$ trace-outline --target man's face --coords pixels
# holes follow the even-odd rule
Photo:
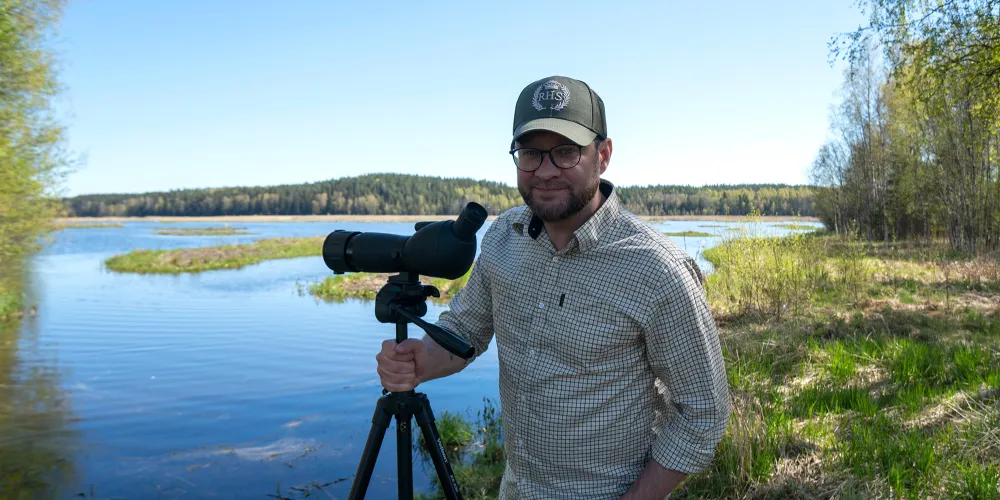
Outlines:
[[[593,199],[599,187],[600,177],[604,169],[597,146],[593,143],[583,147],[579,163],[574,167],[567,169],[556,167],[547,153],[543,153],[542,165],[533,172],[518,171],[518,189],[527,206],[542,220],[548,222],[555,222],[564,220],[579,212]],[[533,148],[545,151],[564,145],[575,145],[572,141],[560,135],[546,131],[538,131],[523,136],[515,143],[514,148]]]

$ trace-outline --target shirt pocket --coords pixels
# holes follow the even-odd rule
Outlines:
[[[639,329],[632,316],[611,298],[588,292],[567,293],[560,297],[561,306],[555,307],[555,328],[552,333],[560,337],[567,363],[577,371],[586,372],[597,372],[621,370],[633,363],[642,356]]]

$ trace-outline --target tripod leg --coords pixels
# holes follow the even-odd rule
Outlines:
[[[440,484],[447,500],[461,500],[461,494],[451,466],[444,451],[429,402],[425,394],[415,394],[419,400],[420,408],[414,410],[414,416],[422,432],[437,473]]]
[[[396,415],[397,431],[397,463],[398,485],[398,498],[401,500],[412,500],[413,496],[412,465],[412,451],[411,416],[414,409],[408,408],[406,402],[399,402],[400,408]]]
[[[372,420],[372,425],[348,499],[364,499],[383,439],[392,415],[387,411],[388,397],[384,396],[378,400]]]

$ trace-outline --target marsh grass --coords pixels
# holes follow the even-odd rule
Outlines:
[[[668,236],[679,237],[709,237],[716,236],[710,233],[695,231],[683,231],[681,232],[665,232],[664,234]]]
[[[1000,274],[996,260],[951,252],[944,245],[870,244],[819,233],[791,237],[781,242],[757,234],[751,219],[740,233],[704,255],[717,267],[707,284],[711,304],[720,322],[734,411],[727,433],[709,470],[688,479],[675,496],[698,498],[1000,498]]]
[[[200,227],[186,227],[164,228],[159,228],[155,230],[156,234],[164,235],[187,236],[215,236],[238,235],[244,235],[255,234],[248,231],[243,227],[232,227],[228,226]]]
[[[800,224],[775,224],[774,227],[777,227],[791,230],[804,231],[814,231],[819,229],[815,226]]]
[[[758,216],[751,215],[747,223],[731,233],[724,236],[721,244],[704,252],[704,257],[717,269],[709,278],[710,299],[718,312],[724,315],[763,319],[778,319],[807,312],[815,296],[823,290],[817,284],[829,280],[830,272],[822,261],[823,240],[810,234],[793,234],[780,238],[770,235]]]
[[[474,500],[492,500],[497,498],[504,468],[505,458],[503,445],[502,418],[496,405],[489,398],[483,398],[483,408],[478,410],[475,421],[467,420],[460,415],[446,412],[436,422],[463,498]],[[444,493],[439,484],[435,481],[431,490],[425,493],[416,493],[415,498],[419,500],[436,500],[445,498]],[[423,446],[414,448],[419,451],[422,462],[430,474],[436,476],[429,454]]]
[[[194,248],[187,248],[167,250],[138,250],[112,257],[105,261],[105,268],[115,272],[166,274],[193,273],[223,269],[237,269],[262,262],[266,260],[315,256],[321,256],[324,237],[308,237],[306,238],[276,238],[259,240],[249,244],[239,244]]]
[[[65,229],[89,229],[112,228],[122,228],[125,226],[120,223],[109,222],[105,223],[95,222],[86,223],[82,222],[63,222],[59,223],[52,224],[52,230],[57,231]]]
[[[348,273],[344,274],[328,276],[319,282],[299,286],[300,294],[309,294],[320,300],[328,302],[342,302],[351,299],[374,300],[379,290],[386,284],[388,279],[393,274],[381,273]],[[472,271],[472,266],[464,275],[454,280],[433,277],[429,278],[420,276],[421,284],[434,286],[439,292],[439,297],[428,297],[428,301],[439,304],[446,303],[460,290],[465,286]]]

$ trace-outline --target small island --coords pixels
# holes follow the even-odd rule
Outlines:
[[[267,260],[315,256],[321,256],[324,236],[299,238],[273,238],[259,240],[249,244],[238,244],[193,248],[184,248],[168,250],[137,250],[110,258],[104,263],[107,269],[116,272],[127,272],[143,274],[172,274],[189,273],[225,269],[237,269]]]
[[[52,231],[58,231],[66,229],[89,229],[112,228],[123,228],[124,224],[118,223],[84,222],[83,222],[58,222],[52,226]]]
[[[217,236],[240,235],[249,235],[254,233],[247,231],[245,227],[232,227],[228,226],[198,227],[183,227],[165,228],[155,229],[156,234],[164,235],[185,236]]]

